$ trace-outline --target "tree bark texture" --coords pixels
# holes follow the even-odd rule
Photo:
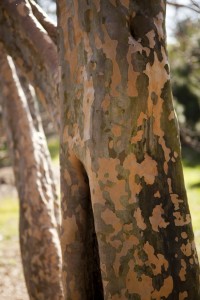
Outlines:
[[[54,199],[54,214],[56,218],[58,229],[59,232],[60,228],[61,221],[60,216],[60,201],[58,196],[58,192],[55,180],[51,163],[51,159],[46,139],[39,110],[38,103],[34,88],[30,85],[26,77],[21,70],[17,69],[17,75],[19,79],[20,83],[21,86],[26,97],[28,108],[30,112],[32,122],[35,130],[37,131],[41,138],[44,157],[47,167],[47,172],[49,175],[51,179],[52,198]]]
[[[2,0],[0,3],[0,40],[5,46],[8,53],[14,60],[16,65],[26,73],[30,81],[33,85],[39,98],[49,112],[57,129],[59,126],[58,97],[58,91],[57,87],[59,76],[57,48],[52,39],[55,39],[55,33],[52,28],[53,24],[49,27],[50,22],[47,22],[47,18],[45,19],[41,17],[41,12],[36,11],[37,7],[34,8],[35,15],[40,17],[38,22],[32,11],[31,6],[27,0]],[[47,29],[50,33],[50,35],[48,34]],[[40,22],[42,18],[42,24]]]
[[[0,96],[3,103],[3,109],[12,155],[16,184],[20,201],[20,244],[25,278],[30,298],[35,300],[58,299],[63,299],[61,280],[61,255],[60,244],[58,236],[58,224],[56,219],[54,206],[56,198],[55,189],[50,162],[49,154],[47,150],[46,140],[39,119],[34,126],[32,117],[33,113],[33,105],[32,108],[32,116],[29,109],[24,92],[21,87],[11,59],[8,60],[3,48],[1,47],[0,65],[1,67],[0,83],[1,91]],[[27,86],[25,90],[27,92]]]
[[[97,274],[97,278],[102,278],[103,294],[99,294],[99,299],[136,299],[140,300],[159,299],[196,300],[200,298],[199,285],[199,269],[182,170],[178,127],[172,101],[169,70],[165,41],[165,1],[159,0],[118,0],[90,0],[86,1],[74,0],[57,1],[58,8],[60,63],[62,67],[61,98],[61,137],[62,219],[63,282],[65,291],[65,299],[96,299],[93,292],[88,292],[88,279],[93,271],[87,267],[87,248],[91,240],[87,235],[88,230],[96,231],[98,250],[89,254],[91,260],[99,255],[101,273]],[[93,212],[95,229],[88,225],[88,219],[92,220]],[[89,210],[91,196],[92,214]]]

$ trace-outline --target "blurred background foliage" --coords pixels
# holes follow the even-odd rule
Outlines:
[[[179,119],[180,125],[186,126],[192,130],[196,131],[200,131],[200,29],[200,22],[197,20],[193,21],[189,18],[178,23],[176,30],[174,34],[176,40],[175,44],[169,45],[168,50],[171,68],[171,72],[172,86],[174,98],[176,109]]]

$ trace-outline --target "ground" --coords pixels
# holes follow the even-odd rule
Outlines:
[[[21,263],[20,254],[18,234],[18,203],[17,194],[16,190],[14,186],[14,179],[12,169],[11,167],[0,168],[0,300],[27,300],[29,299],[26,288],[24,280],[22,267]]]

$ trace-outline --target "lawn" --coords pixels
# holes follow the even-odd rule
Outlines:
[[[192,217],[193,228],[194,230],[197,249],[200,258],[200,155],[190,149],[184,147],[183,152],[183,163],[184,171],[185,183],[188,196],[188,200],[191,213]]]

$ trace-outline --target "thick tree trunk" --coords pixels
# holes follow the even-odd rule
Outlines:
[[[35,18],[28,0],[16,0],[12,1],[2,0],[0,3],[0,40],[4,45],[9,55],[14,59],[15,63],[27,76],[34,87],[39,98],[47,110],[49,111],[56,128],[60,127],[59,126],[58,95],[58,91],[57,86],[59,78],[59,70],[58,63],[57,48],[53,40],[55,40],[55,34],[56,28],[52,29],[54,26],[41,16],[41,12],[36,11],[37,6],[34,9],[35,15],[39,17],[39,21]],[[42,26],[40,23],[42,18]]]
[[[8,140],[10,143],[17,189],[20,201],[20,241],[23,265],[25,278],[29,294],[31,299],[63,299],[61,281],[61,256],[60,245],[58,235],[58,222],[55,217],[54,200],[56,199],[55,186],[52,175],[46,141],[39,119],[33,124],[32,118],[35,113],[32,105],[32,116],[28,107],[25,96],[18,79],[12,61],[7,59],[4,49],[1,47],[0,65],[1,69],[0,76],[1,98],[3,105],[5,120],[8,130]]]
[[[63,280],[66,299],[96,299],[93,293],[88,293],[88,273],[93,271],[87,269],[88,219],[92,217],[89,210],[90,194],[91,199],[100,260],[100,264],[103,287],[103,295],[98,299],[134,299],[147,300],[151,299],[196,300],[200,298],[199,285],[199,270],[182,170],[177,123],[172,102],[169,72],[165,43],[165,1],[159,0],[129,1],[119,0],[69,1],[57,0],[60,37],[60,58],[62,67],[61,102],[61,166],[62,188],[62,228]]]

